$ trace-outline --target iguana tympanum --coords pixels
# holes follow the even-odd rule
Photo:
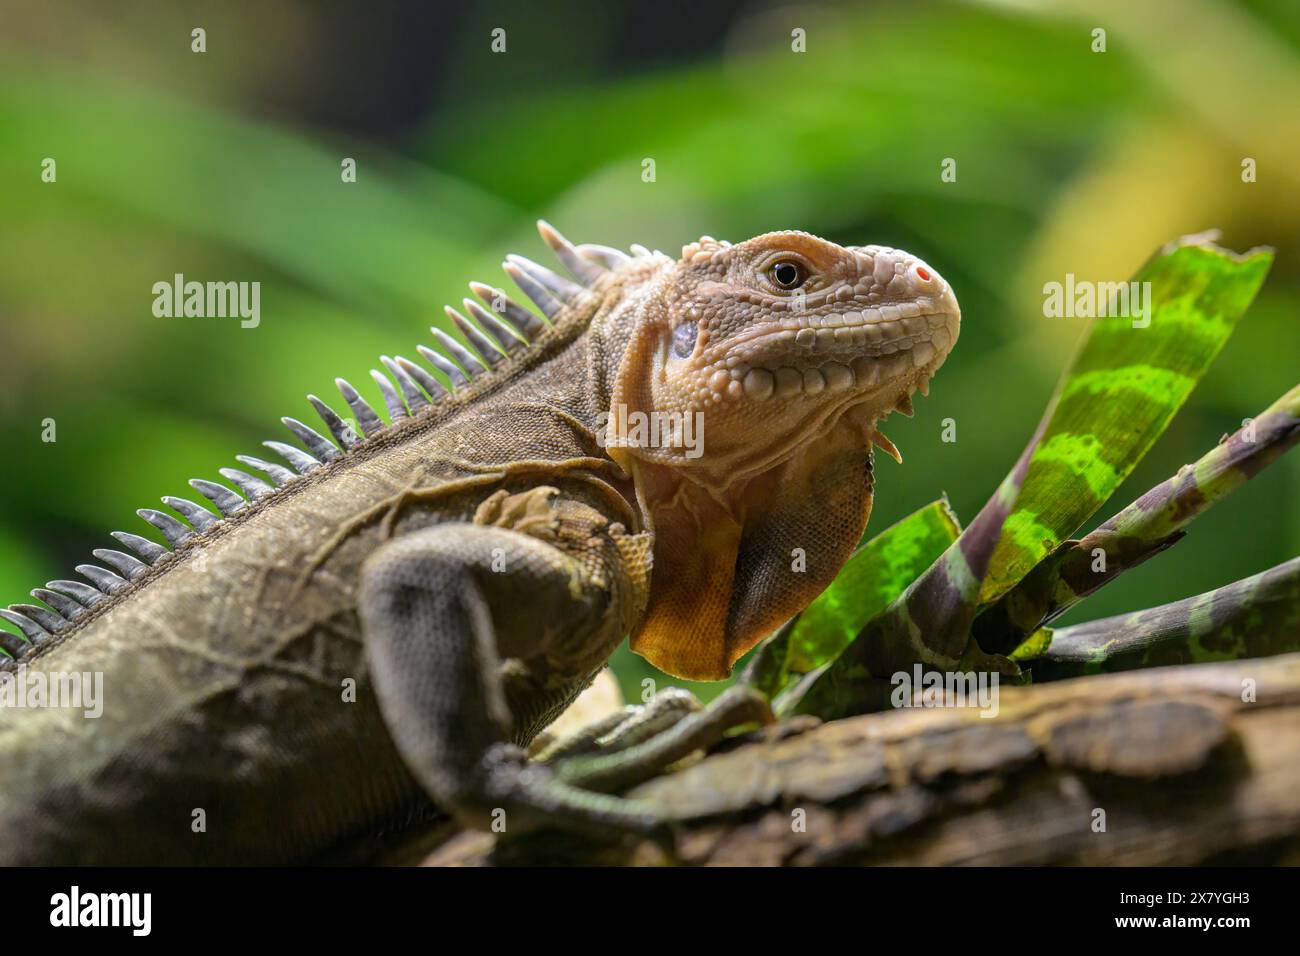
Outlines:
[[[220,473],[239,489],[193,480],[215,511],[183,499],[163,498],[186,522],[152,509],[139,512],[170,545],[119,532],[114,536],[136,555],[97,549],[102,566],[78,566],[89,583],[57,580],[1,614],[23,633],[4,632],[2,673],[30,684],[41,674],[103,673],[103,709],[97,720],[69,707],[0,709],[0,862],[267,862],[311,860],[434,803],[479,828],[504,815],[507,834],[537,826],[654,832],[655,816],[610,792],[652,774],[767,710],[753,693],[733,688],[704,710],[683,692],[668,692],[556,747],[547,762],[525,760],[523,748],[591,681],[621,640],[674,676],[725,679],[738,657],[827,586],[862,536],[872,501],[872,442],[897,455],[876,424],[927,384],[958,336],[959,308],[946,281],[909,253],[876,246],[843,247],[799,231],[772,232],[736,245],[704,237],[674,258],[636,246],[631,256],[601,245],[574,246],[543,222],[539,231],[577,282],[514,255],[503,266],[547,321],[487,285],[472,284],[464,315],[447,310],[476,353],[435,329],[444,352],[418,349],[452,389],[411,360],[384,357],[375,378],[392,420],[387,422],[344,380],[337,383],[357,428],[310,396],[333,441],[291,417],[283,420],[307,449],[266,442],[290,467],[250,457]]]

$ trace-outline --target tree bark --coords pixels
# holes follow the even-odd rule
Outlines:
[[[628,796],[648,802],[676,821],[680,829],[670,852],[644,842],[602,847],[544,833],[496,845],[491,836],[461,833],[427,857],[428,864],[583,863],[785,865],[884,864],[918,865],[1300,863],[1300,653],[1282,657],[1093,676],[1032,687],[1001,687],[996,717],[982,717],[972,708],[911,708],[823,723],[803,717],[729,742],[703,759],[633,789]]]

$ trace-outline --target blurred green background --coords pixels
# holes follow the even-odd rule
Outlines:
[[[912,421],[893,417],[886,428],[906,463],[879,462],[873,532],[946,492],[963,521],[972,517],[1025,445],[1084,321],[1042,317],[1045,281],[1126,279],[1157,246],[1176,235],[1218,226],[1228,247],[1276,246],[1277,264],[1255,305],[1186,408],[1097,521],[1205,450],[1300,379],[1300,18],[1292,1],[1213,2],[764,4],[501,2],[444,10],[428,4],[1,2],[0,7],[0,482],[0,601],[18,601],[47,578],[65,577],[117,528],[144,533],[133,509],[151,505],[280,434],[279,415],[309,413],[304,393],[331,394],[334,375],[365,384],[379,354],[410,353],[471,278],[497,282],[505,251],[544,258],[531,222],[544,215],[575,240],[675,250],[704,233],[736,241],[775,228],[802,228],[843,243],[900,245],[933,263],[954,286],[964,309],[962,340]],[[1300,460],[1291,455],[1197,522],[1185,542],[1088,600],[1068,621],[1150,606],[1228,583],[1300,553]],[[154,318],[152,285],[180,271],[188,278],[261,281],[261,325],[244,330],[235,319]],[[624,648],[614,662],[628,695],[654,671]],[[940,442],[941,419],[957,420],[957,443]],[[341,183],[342,158],[357,160],[357,183]],[[1242,158],[1257,161],[1258,182],[1242,183]],[[57,183],[41,182],[44,158],[57,160]],[[943,159],[957,160],[957,182],[940,181]],[[491,31],[506,29],[506,53],[491,52]],[[206,53],[191,52],[193,28],[206,29]],[[41,442],[43,420],[56,421],[57,442]],[[1106,30],[1106,53],[1092,52],[1094,28]],[[806,52],[791,51],[793,29],[806,31]],[[642,181],[643,159],[655,159],[656,182]]]

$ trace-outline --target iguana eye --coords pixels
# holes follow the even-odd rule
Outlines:
[[[673,331],[672,340],[673,353],[680,358],[685,358],[690,356],[694,350],[698,334],[698,324],[693,321],[686,321],[681,324]]]
[[[788,260],[782,260],[772,265],[769,269],[769,275],[774,284],[783,289],[793,289],[799,285],[805,277],[805,271],[799,263]]]

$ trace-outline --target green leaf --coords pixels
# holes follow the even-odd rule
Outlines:
[[[1185,534],[1187,525],[1300,442],[1300,388],[1299,384],[1229,437],[1223,439],[1195,463],[1187,465],[1083,537],[1063,543],[976,621],[975,636],[984,650],[1002,652],[1014,647],[1018,642],[1118,576],[1178,542]],[[1105,566],[1097,567],[1096,554],[1105,554]]]
[[[1166,245],[1132,279],[1150,291],[1148,321],[1124,317],[1094,318],[1047,411],[1043,433],[1015,507],[1005,525],[980,595],[982,603],[992,602],[1010,589],[1108,499],[1163,431],[1217,355],[1261,285],[1273,258],[1271,250],[1258,249],[1239,255],[1215,246],[1207,236],[1190,236]]]
[[[960,524],[944,497],[918,510],[871,538],[855,552],[829,587],[790,625],[778,632],[747,671],[747,681],[773,698],[793,680],[835,658],[850,643],[864,625],[884,609],[959,536]]]
[[[1295,558],[1269,570],[1218,589],[1166,605],[1058,629],[1043,628],[1032,635],[1012,656],[1032,670],[1034,682],[1059,679],[1106,671],[1270,656],[1300,650],[1300,558]]]

